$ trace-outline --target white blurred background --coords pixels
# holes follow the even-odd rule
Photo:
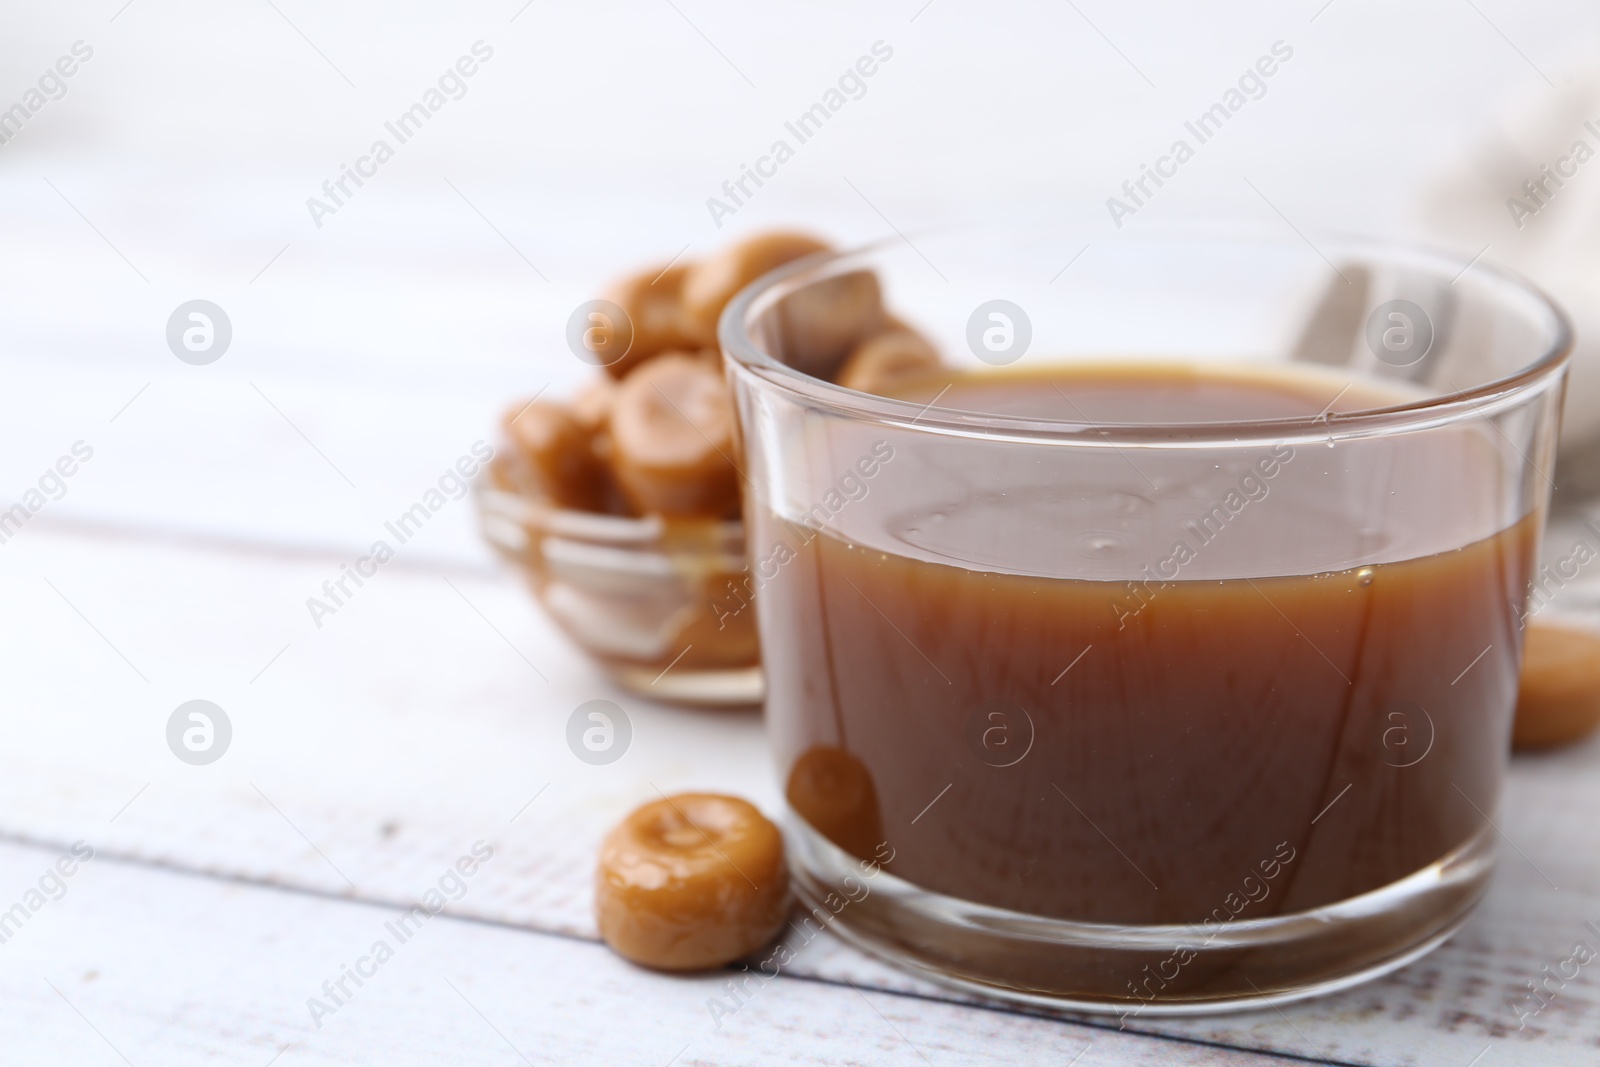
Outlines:
[[[1267,85],[1127,226],[1182,216],[1227,216],[1431,239],[1522,266],[1576,304],[1596,273],[1561,248],[1595,246],[1600,162],[1584,168],[1548,210],[1519,232],[1501,202],[1576,136],[1583,116],[1600,120],[1600,97],[1588,95],[1600,9],[1575,2],[1314,0],[1220,5],[966,2],[728,4],[715,0],[312,4],[301,0],[131,0],[34,4],[10,0],[0,35],[0,109],[18,101],[79,40],[94,54],[0,151],[0,368],[0,499],[13,500],[77,437],[98,453],[48,515],[338,546],[366,543],[373,519],[404,503],[489,427],[500,405],[548,384],[558,393],[586,370],[563,347],[565,316],[620,269],[706,251],[731,235],[770,224],[803,224],[845,244],[968,218],[1072,219],[1117,235],[1104,203],[1279,40],[1294,51]],[[719,230],[705,202],[757,157],[879,40],[893,58]],[[305,203],[386,130],[480,39],[494,57],[336,213],[315,224]],[[167,316],[194,297],[220,304],[234,325],[230,351],[210,367],[180,364],[164,344]],[[426,549],[482,557],[464,513]]]

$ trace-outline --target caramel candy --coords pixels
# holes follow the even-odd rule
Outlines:
[[[632,341],[623,356],[604,368],[614,378],[622,378],[645,362],[667,351],[697,349],[714,342],[713,332],[704,329],[698,320],[687,312],[682,299],[683,286],[691,268],[689,264],[677,264],[663,269],[658,267],[629,276],[614,284],[606,295],[627,313],[632,328]]]
[[[542,497],[561,507],[582,510],[602,510],[605,504],[607,475],[592,446],[592,437],[565,406],[551,401],[538,400],[508,409],[502,424],[515,456],[510,472],[513,481],[525,492]]]
[[[573,418],[590,436],[590,447],[598,462],[597,473],[604,483],[600,491],[603,512],[621,515],[637,515],[621,492],[613,473],[614,448],[610,428],[611,413],[615,403],[618,387],[614,379],[604,374],[597,374],[575,394],[570,403]]]
[[[596,375],[571,400],[571,412],[574,419],[589,433],[598,433],[607,429],[617,390],[614,380],[608,376]]]
[[[804,373],[823,379],[834,379],[845,359],[858,344],[882,329],[886,321],[878,279],[873,272],[861,269],[808,284],[781,299],[772,311],[777,330],[778,354],[782,361]]]
[[[938,370],[941,366],[939,353],[927,339],[907,328],[896,328],[874,335],[856,347],[838,373],[837,385],[867,393],[890,394],[897,387]]]
[[[752,237],[731,245],[690,269],[682,290],[683,305],[705,335],[714,340],[719,317],[727,303],[744,287],[762,275],[784,264],[811,254],[829,250],[828,244],[808,235],[792,232],[773,232]]]
[[[633,507],[642,512],[674,516],[722,516],[736,513],[739,501],[738,472],[733,463],[735,423],[730,393],[722,375],[705,360],[692,354],[674,353],[658,357],[629,376],[621,383],[611,416],[612,463],[617,482]]]
[[[821,834],[858,858],[869,859],[885,837],[877,792],[871,774],[859,758],[843,748],[820,745],[809,748],[796,759],[787,779],[785,794],[790,806]]]
[[[1513,734],[1513,748],[1524,749],[1551,747],[1576,740],[1591,732],[1600,722],[1600,634],[1559,625],[1533,623],[1528,626]]]
[[[619,955],[641,965],[669,971],[701,970],[722,966],[752,952],[771,940],[785,921],[789,903],[789,878],[780,831],[753,806],[735,797],[710,794],[678,794],[639,807],[607,835],[601,849],[596,878],[596,915],[602,939]]]

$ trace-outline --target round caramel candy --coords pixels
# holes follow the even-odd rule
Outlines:
[[[689,264],[677,264],[663,268],[658,267],[629,276],[615,283],[605,295],[626,312],[633,337],[623,356],[604,368],[614,378],[622,378],[642,364],[667,351],[698,349],[714,342],[713,332],[705,330],[696,318],[688,313],[682,301],[683,286],[691,268]]]
[[[835,746],[819,745],[808,749],[798,757],[791,769],[786,784],[785,794],[790,806],[820,833],[842,849],[861,859],[871,858],[885,838],[882,817],[874,781],[864,763],[851,752]]]
[[[829,250],[828,244],[806,234],[791,232],[772,232],[751,237],[731,245],[691,268],[683,284],[682,297],[684,307],[706,335],[714,340],[719,317],[727,303],[744,287],[762,275],[784,264],[811,254]]]
[[[597,433],[607,429],[617,390],[616,382],[608,376],[596,375],[575,394],[571,402],[571,412],[575,420],[588,432]]]
[[[789,904],[789,879],[780,832],[759,810],[739,798],[710,794],[681,794],[643,805],[610,832],[602,845],[596,879],[596,913],[601,936],[614,951],[635,963],[664,970],[685,971],[719,967],[748,954],[770,941],[785,921]]]
[[[523,491],[544,498],[561,507],[582,510],[604,510],[608,477],[593,449],[592,435],[573,416],[568,407],[552,401],[537,400],[508,408],[503,420],[503,428],[512,448],[514,460],[510,465],[511,480]]]
[[[1579,739],[1600,725],[1600,634],[1572,627],[1532,622],[1526,632],[1524,657],[1513,734],[1513,747],[1521,749],[1550,747]]]
[[[722,376],[709,361],[697,356],[674,352],[651,361],[620,383],[610,420],[613,471],[625,497],[638,512],[676,516],[724,517],[736,513],[739,500],[738,472],[733,462],[735,423],[730,393]]]
[[[939,353],[927,339],[908,329],[891,329],[868,338],[854,349],[838,373],[837,384],[863,392],[884,395],[892,394],[896,387],[936,372],[941,366]]]
[[[818,378],[834,380],[843,362],[857,345],[882,330],[887,320],[882,303],[880,285],[873,271],[857,270],[810,283],[783,297],[770,311],[776,327],[777,351],[773,354],[792,367]]]

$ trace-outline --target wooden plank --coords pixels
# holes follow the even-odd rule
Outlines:
[[[713,1016],[708,1001],[728,1001],[728,974],[672,978],[632,967],[593,943],[441,917],[415,921],[397,936],[399,911],[153,870],[100,857],[75,869],[0,947],[0,1041],[9,1062],[183,1065],[220,1062],[287,1066],[353,1063],[719,1064],[1082,1064],[1086,1067],[1282,1064],[1289,1061],[1195,1043],[1148,1037],[784,976],[751,991],[733,1013]],[[0,901],[20,899],[58,859],[57,850],[0,845]],[[415,897],[436,885],[436,873],[412,888]],[[368,974],[359,984],[344,975],[357,967]],[[474,877],[464,880],[468,900],[479,888]],[[377,942],[391,950],[379,963]]]

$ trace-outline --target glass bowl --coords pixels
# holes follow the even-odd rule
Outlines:
[[[735,520],[666,520],[657,515],[638,518],[563,509],[508,488],[494,466],[474,487],[481,531],[496,551],[520,571],[537,599],[566,635],[596,659],[627,689],[643,696],[677,703],[732,707],[760,704],[763,682],[750,597],[743,523]]]
[[[1519,624],[1546,511],[1570,331],[1561,311],[1523,281],[1477,260],[1360,239],[1228,227],[1115,237],[1038,227],[947,230],[790,265],[747,288],[724,312],[719,336],[734,384],[749,480],[744,512],[753,545],[792,545],[757,599],[769,736],[788,803],[791,864],[808,917],[913,972],[988,995],[1099,1012],[1176,1014],[1256,1006],[1340,989],[1405,964],[1443,942],[1466,918],[1490,880],[1523,640]],[[894,308],[964,365],[1032,387],[977,394],[952,375],[942,389],[878,398],[807,376],[793,366],[795,305],[870,272]],[[1052,383],[1074,365],[1130,376],[1192,372],[1294,387],[1285,415],[1218,417],[1200,402],[1079,407]]]

